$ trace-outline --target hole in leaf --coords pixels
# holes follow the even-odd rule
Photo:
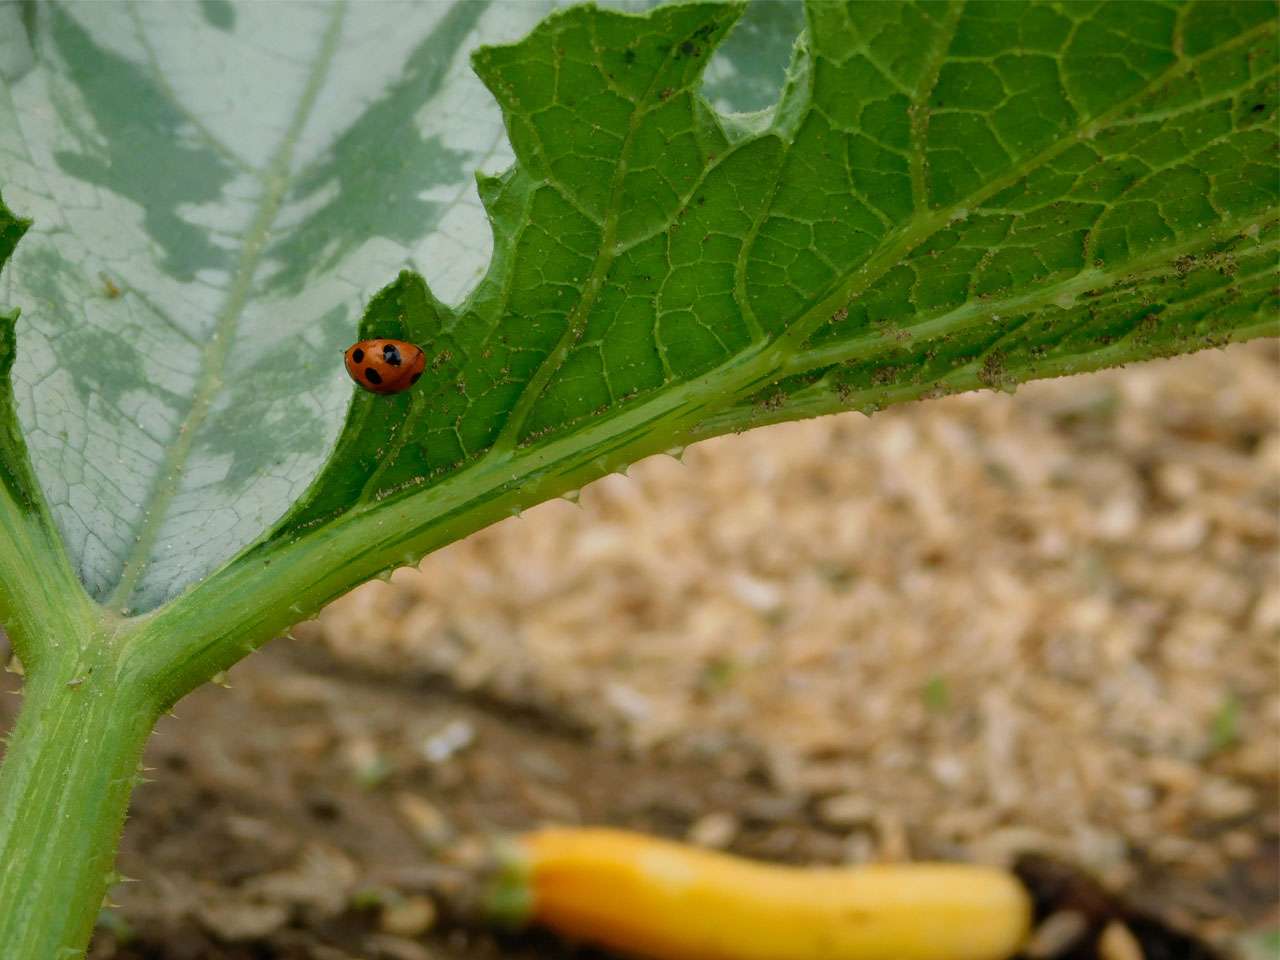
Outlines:
[[[728,113],[757,111],[773,106],[779,98],[795,40],[804,25],[803,5],[792,0],[758,0],[750,4],[728,37],[711,58],[704,76],[701,93],[717,110]]]

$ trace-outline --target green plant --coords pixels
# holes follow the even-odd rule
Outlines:
[[[439,272],[440,288],[460,297],[484,258],[485,221],[468,217],[466,169],[504,154],[453,53],[529,17],[529,5],[326,5],[273,25],[271,6],[191,5],[0,5],[0,192],[35,225],[0,207],[6,301],[24,308],[0,322],[0,614],[26,673],[23,705],[0,772],[0,939],[10,960],[80,955],[104,891],[142,747],[156,717],[183,696],[342,592],[501,518],[652,454],[755,425],[1081,372],[1276,333],[1276,7],[1268,3],[1160,5],[811,4],[776,108],[717,114],[699,94],[702,74],[743,8],[719,4],[665,6],[639,17],[577,7],[550,17],[519,43],[477,49],[472,63],[499,103],[517,161],[505,173],[476,180],[493,238],[487,270],[457,307],[445,305],[410,271],[368,300],[368,286],[417,261]],[[417,389],[387,398],[351,391],[340,365],[365,300],[359,333],[418,341],[431,359]],[[762,105],[770,58],[750,51],[720,67],[710,91],[733,106]],[[769,3],[747,9],[757,36],[776,37],[798,8]],[[207,78],[216,63],[247,92],[232,99]],[[295,55],[279,62],[260,51],[275,44]]]

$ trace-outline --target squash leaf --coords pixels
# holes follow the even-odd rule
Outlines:
[[[301,4],[286,22],[271,5],[199,4],[2,7],[24,39],[0,44],[0,191],[35,224],[17,249],[0,292],[22,309],[12,376],[17,416],[47,505],[87,594],[127,615],[153,610],[174,641],[151,640],[188,665],[176,691],[357,583],[506,515],[654,452],[768,422],[1019,383],[1277,334],[1277,11],[1274,3],[814,3],[750,5],[739,39],[728,40],[745,7],[718,3],[670,4],[639,14],[585,6],[558,11],[535,26],[529,4]],[[425,347],[428,371],[413,391],[381,398],[350,387],[338,351],[358,336],[400,336]],[[23,227],[0,213],[0,259],[8,256]]]

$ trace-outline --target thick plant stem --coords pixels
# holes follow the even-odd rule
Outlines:
[[[114,858],[143,748],[158,713],[144,690],[118,681],[110,644],[104,642],[78,657],[44,663],[37,676],[28,678],[22,708],[0,767],[0,955],[5,960],[69,960],[83,956],[107,889],[114,876]]]

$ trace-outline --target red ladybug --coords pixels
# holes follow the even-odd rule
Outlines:
[[[357,384],[368,391],[379,394],[393,394],[406,390],[418,381],[425,367],[425,355],[417,345],[405,341],[390,339],[371,339],[357,342],[345,351],[345,364],[348,373]]]

